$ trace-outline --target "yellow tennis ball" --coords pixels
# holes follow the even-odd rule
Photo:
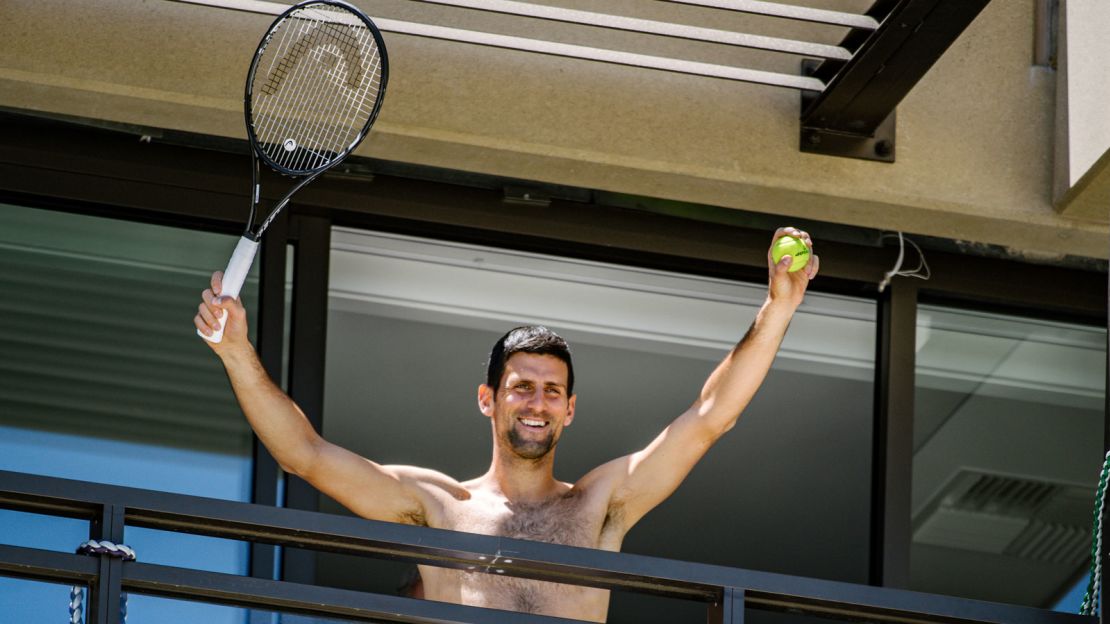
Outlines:
[[[811,255],[808,247],[804,241],[797,237],[790,235],[784,235],[776,240],[773,244],[771,254],[772,260],[776,265],[783,258],[781,257],[788,255],[792,257],[792,262],[787,272],[795,272],[801,270],[807,265]]]

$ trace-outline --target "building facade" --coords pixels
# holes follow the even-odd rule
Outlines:
[[[803,55],[695,39],[708,31],[843,49],[863,29],[678,2],[547,3],[475,8],[399,0],[358,3],[382,26],[392,65],[381,117],[353,157],[303,191],[270,230],[243,295],[263,362],[327,438],[380,462],[426,465],[465,479],[483,470],[489,446],[473,397],[489,346],[507,328],[527,322],[547,323],[571,340],[579,370],[580,418],[561,446],[557,476],[570,481],[600,462],[642,447],[695,397],[706,372],[744,334],[764,296],[766,246],[775,227],[794,224],[814,234],[822,269],[757,400],[678,492],[628,536],[625,552],[1046,609],[1075,610],[1065,597],[1087,577],[1092,501],[1105,448],[1107,256],[1110,245],[1110,128],[1105,105],[1110,79],[1098,71],[1110,12],[1096,3],[993,0],[931,62],[884,127],[886,158],[848,158],[821,152],[803,124],[804,99],[797,90],[708,75],[727,68],[801,77]],[[0,470],[342,514],[346,512],[296,479],[285,479],[245,425],[217,361],[191,331],[190,319],[211,271],[223,268],[246,214],[250,170],[240,96],[250,54],[280,4],[113,0],[96,3],[7,1],[0,9],[0,96],[0,251],[6,258]],[[374,592],[393,593],[410,565],[128,527],[125,537],[145,562]],[[6,510],[15,546],[69,551],[88,536],[88,522]],[[0,604],[30,623],[64,613],[68,588],[38,581],[3,579]],[[609,621],[697,619],[705,605],[618,592]],[[244,610],[135,595],[131,616],[239,622],[252,617]],[[890,16],[915,2],[802,2],[814,15]],[[678,27],[678,38],[575,22],[575,10]],[[528,51],[535,41],[622,53],[640,60],[622,64]],[[517,48],[460,42],[462,32],[512,38]],[[273,201],[289,181],[266,173],[262,192]],[[513,14],[553,7],[560,19]],[[647,57],[677,62],[667,71],[645,66]],[[451,28],[455,39],[427,36],[428,27]]]

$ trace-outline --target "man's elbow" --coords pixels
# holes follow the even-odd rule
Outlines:
[[[294,451],[288,451],[284,453],[275,453],[274,456],[279,466],[285,473],[296,476],[307,481],[311,481],[313,468],[316,464],[320,452],[316,444],[306,443],[304,446]]]
[[[694,409],[699,427],[703,429],[707,437],[714,442],[734,427],[740,415],[740,410],[729,409],[717,404],[712,398],[695,404]]]
[[[296,461],[289,458],[284,459],[275,457],[279,467],[285,473],[289,475],[296,476],[303,479],[308,480],[308,465],[302,461]]]
[[[286,474],[299,477],[303,479],[304,475],[300,469],[296,468],[293,462],[282,461],[278,460],[278,466]]]

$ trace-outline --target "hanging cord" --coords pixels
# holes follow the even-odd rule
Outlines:
[[[135,551],[126,545],[118,545],[106,540],[90,540],[81,544],[76,550],[77,554],[93,556],[105,555],[127,561],[136,561]],[[82,624],[82,607],[84,588],[75,585],[71,589],[69,606],[70,624]],[[120,604],[121,623],[125,624],[127,615],[127,593],[121,593]]]
[[[894,266],[890,271],[886,272],[883,279],[878,288],[879,292],[883,292],[894,276],[913,277],[918,279],[927,280],[931,278],[931,271],[926,261],[922,250],[913,240],[904,237],[900,230],[895,234],[884,233],[880,238],[892,238],[897,236],[899,243],[899,253]],[[902,266],[904,260],[906,243],[910,244],[917,252],[919,257],[919,263],[917,267],[911,270],[903,271]]]
[[[1105,507],[1105,500],[1107,480],[1110,473],[1110,451],[1105,458],[1098,484],[1095,501],[1092,531],[1093,535],[1091,553],[1090,575],[1088,585],[1079,611],[1079,615],[1097,615],[1100,606],[1101,582],[1102,523],[1103,512]]]

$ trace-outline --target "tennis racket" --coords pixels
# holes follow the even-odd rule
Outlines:
[[[244,232],[234,250],[223,277],[221,296],[238,297],[256,254],[263,233],[294,194],[349,155],[367,135],[380,110],[388,78],[388,61],[384,42],[376,25],[359,9],[341,0],[311,0],[294,5],[277,17],[260,42],[251,63],[245,87],[244,108],[246,125],[252,156],[252,193],[250,211]],[[259,160],[282,175],[300,178],[277,203],[255,228],[260,197]],[[205,340],[221,343],[227,314],[225,310],[220,316],[220,329],[207,336],[197,330]]]

